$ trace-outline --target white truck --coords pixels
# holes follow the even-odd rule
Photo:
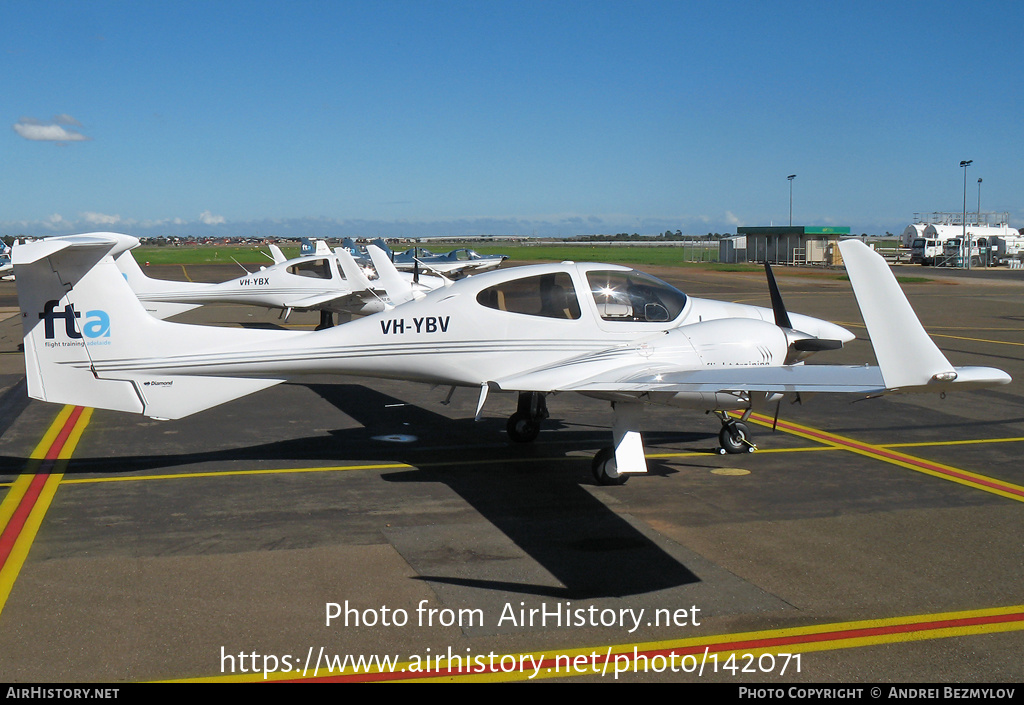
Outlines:
[[[933,265],[944,256],[944,245],[942,239],[919,237],[914,239],[911,245],[911,263],[929,266]]]

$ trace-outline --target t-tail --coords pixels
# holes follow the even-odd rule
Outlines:
[[[174,357],[257,349],[306,334],[288,331],[244,330],[167,323],[149,316],[115,266],[113,258],[137,245],[137,239],[112,232],[45,238],[14,249],[14,260],[23,328],[28,392],[31,397],[45,401],[140,413],[157,418],[179,418],[279,383],[283,379],[209,377],[173,373]]]

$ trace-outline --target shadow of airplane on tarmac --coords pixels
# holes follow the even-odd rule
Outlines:
[[[596,446],[607,442],[607,432],[562,430],[557,443],[531,447],[497,440],[504,437],[504,419],[453,419],[361,385],[353,384],[291,384],[284,387],[304,386],[362,425],[358,428],[334,429],[327,435],[303,436],[232,449],[147,455],[119,454],[115,447],[108,457],[73,457],[64,474],[66,478],[84,475],[124,475],[179,466],[255,460],[265,462],[311,461],[400,462],[418,469],[381,473],[381,482],[399,485],[439,483],[449,488],[557,581],[557,585],[466,577],[466,566],[460,566],[460,575],[420,574],[419,578],[431,582],[530,595],[575,599],[637,595],[701,581],[695,574],[650,537],[607,506],[591,490],[590,458],[567,455],[566,446]],[[210,417],[205,412],[174,422],[182,437],[209,431]],[[397,431],[422,439],[411,443],[387,443],[374,439]],[[651,463],[651,475],[675,472],[655,461]],[[0,467],[24,466],[25,459],[6,458]],[[139,441],[129,436],[123,448],[136,448]],[[219,433],[231,433],[226,425]],[[113,436],[125,431],[106,431]]]

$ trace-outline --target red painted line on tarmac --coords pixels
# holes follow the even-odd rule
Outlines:
[[[84,409],[80,406],[74,408],[58,434],[45,453],[42,461],[29,486],[0,536],[0,571],[4,567],[23,528],[35,505],[42,490],[50,476],[50,472],[60,453],[75,427]]]
[[[851,642],[867,639],[878,639],[873,643],[886,643],[899,640],[898,635],[921,636],[928,639],[927,633],[943,630],[976,628],[982,626],[1024,622],[1024,609],[1012,613],[957,617],[924,621],[849,628],[837,624],[838,629],[802,634],[788,634],[747,639],[712,641],[689,640],[687,646],[668,646],[640,651],[636,646],[615,647],[615,651],[601,651],[600,646],[592,650],[598,657],[587,657],[587,663],[602,667],[616,657],[627,656],[631,662],[644,658],[649,659],[659,656],[698,656],[756,650],[769,652],[777,648],[835,642],[831,647],[836,649],[859,645]],[[471,676],[506,675],[524,672],[519,669],[505,671],[498,667],[481,665],[429,671],[408,671],[342,674],[311,677],[278,682],[372,682],[466,677]],[[561,665],[556,658],[546,658],[540,662],[539,670],[545,669],[552,670],[565,669],[568,663],[563,656]],[[706,668],[723,667],[717,660],[712,664],[705,664]],[[568,677],[578,675],[570,670],[564,674]],[[595,675],[602,671],[593,671],[586,674]]]

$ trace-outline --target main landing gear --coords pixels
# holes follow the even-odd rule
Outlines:
[[[733,419],[727,412],[716,412],[722,422],[722,428],[719,434],[720,447],[719,454],[753,453],[757,448],[751,441],[751,435],[748,425],[742,420]],[[743,419],[747,418],[748,414],[744,414]]]
[[[517,411],[510,416],[506,428],[509,438],[513,441],[519,443],[529,443],[536,439],[539,433],[541,422],[549,417],[544,393],[535,392],[519,392]]]
[[[334,319],[333,312],[322,310],[320,312],[320,324],[314,329],[317,331],[329,328],[334,327]]]

